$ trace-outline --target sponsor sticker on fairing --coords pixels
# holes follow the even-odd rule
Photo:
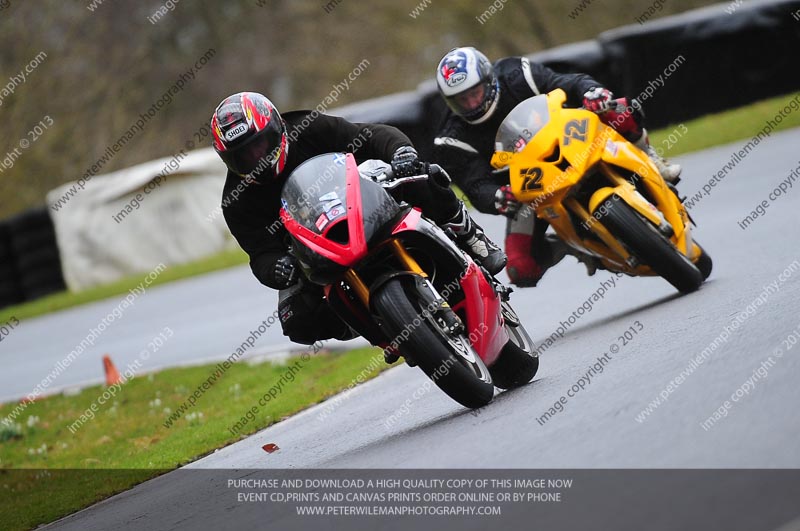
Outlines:
[[[319,231],[322,231],[327,224],[328,224],[330,220],[329,219],[324,212],[318,218],[315,223],[315,224]]]
[[[339,205],[326,212],[326,213],[330,220],[334,220],[341,216],[345,213],[344,209],[342,205]]]
[[[336,191],[332,191],[326,193],[318,198],[318,201],[323,202],[338,200],[336,201],[340,200],[339,199],[337,194]]]
[[[326,202],[323,206],[324,211],[330,216],[331,211],[335,208],[337,207],[341,207],[342,203],[341,202],[338,198],[334,199],[334,200]]]

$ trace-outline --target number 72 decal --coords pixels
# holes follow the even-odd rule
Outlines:
[[[572,120],[567,123],[564,130],[564,145],[569,145],[571,140],[577,140],[585,143],[587,135],[588,119],[583,119],[581,120]]]
[[[543,177],[543,172],[541,168],[537,167],[522,169],[520,173],[522,178],[523,178],[522,191],[528,192],[533,191],[542,190],[543,188],[541,181]]]

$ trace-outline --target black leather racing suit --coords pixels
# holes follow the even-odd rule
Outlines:
[[[312,157],[329,152],[352,152],[359,163],[373,158],[389,162],[398,148],[412,145],[409,139],[397,129],[388,125],[352,123],[342,118],[302,111],[293,111],[282,115],[286,123],[289,145],[285,167],[278,178],[248,181],[229,171],[223,190],[222,211],[229,229],[241,247],[250,256],[250,266],[256,278],[264,285],[278,289],[273,273],[275,262],[288,253],[288,233],[279,221],[280,191],[285,178],[302,163]],[[350,338],[350,331],[323,301],[321,287],[302,281],[296,285],[280,291],[279,298],[279,311],[284,332],[292,341],[308,344],[331,337]],[[426,216],[439,224],[458,214],[460,203],[447,182],[432,178],[404,191],[403,199],[421,208]]]

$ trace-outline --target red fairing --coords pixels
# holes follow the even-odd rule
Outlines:
[[[508,342],[509,337],[502,318],[500,299],[474,262],[470,261],[466,272],[460,282],[465,294],[466,325],[470,341],[475,350],[487,366],[491,366],[498,358],[502,348]]]
[[[364,229],[363,212],[360,189],[360,177],[355,159],[351,153],[346,155],[346,168],[347,188],[346,195],[347,211],[346,215],[328,226],[322,236],[299,224],[284,207],[280,212],[281,218],[288,232],[316,253],[338,264],[345,266],[353,266],[367,254],[368,250]],[[347,221],[349,238],[348,244],[343,244],[330,240],[325,237],[332,227]]]
[[[491,366],[497,359],[503,347],[510,338],[503,324],[500,302],[499,298],[477,266],[473,261],[469,260],[469,265],[460,282],[466,298],[454,310],[465,309],[467,334],[475,350],[487,366]],[[419,209],[413,208],[393,230],[393,235],[406,231],[415,231],[422,214]]]
[[[419,208],[414,207],[397,225],[392,232],[393,235],[406,231],[412,231],[416,229],[421,218],[422,214]]]

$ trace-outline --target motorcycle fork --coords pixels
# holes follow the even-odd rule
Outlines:
[[[631,257],[625,249],[600,221],[595,218],[573,197],[569,197],[564,200],[564,204],[568,207],[570,211],[580,218],[583,223],[610,249],[625,261]]]
[[[398,239],[394,238],[385,243],[406,270],[414,273],[423,277],[427,277],[425,271],[420,267],[418,263],[408,252]],[[345,272],[344,277],[345,281],[351,286],[365,307],[369,308],[369,289],[360,276],[354,269],[350,268]]]
[[[392,239],[389,244],[398,260],[410,271],[416,273],[415,280],[417,291],[421,296],[427,311],[441,318],[444,325],[443,328],[447,333],[460,333],[463,329],[463,323],[446,301],[438,292],[430,281],[426,273],[409,253],[398,239]]]
[[[464,328],[461,320],[450,307],[446,300],[440,296],[429,280],[427,274],[397,238],[390,239],[386,244],[405,270],[414,273],[415,285],[426,310],[442,318],[445,330],[449,332],[457,332]],[[357,296],[365,306],[369,309],[369,289],[355,270],[351,268],[345,272],[344,278],[354,290]]]

